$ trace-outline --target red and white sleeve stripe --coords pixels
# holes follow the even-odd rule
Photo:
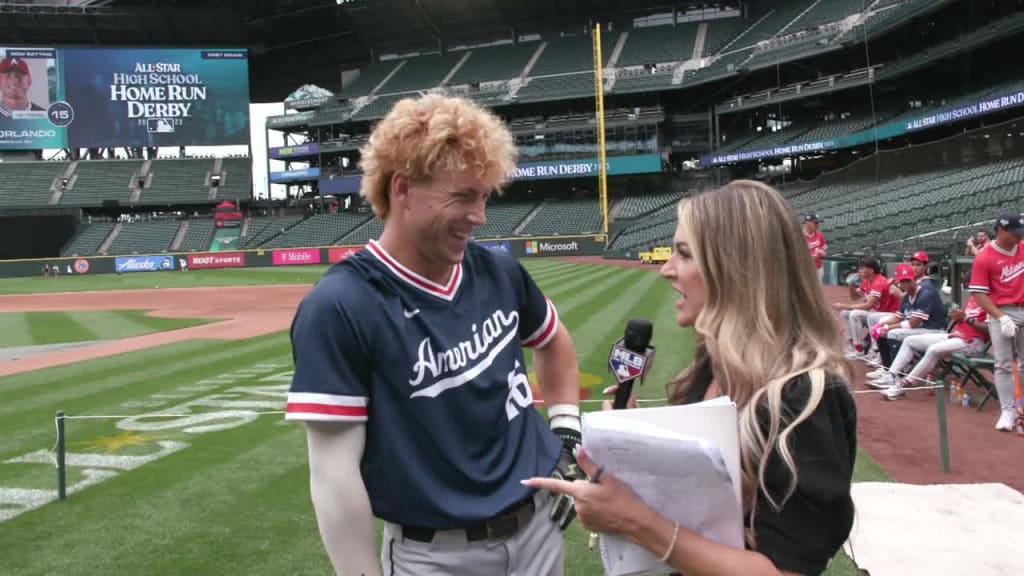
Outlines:
[[[523,341],[524,347],[537,349],[542,348],[550,342],[556,332],[559,321],[557,310],[549,298],[545,297],[547,305],[547,309],[545,318],[540,327]]]
[[[368,397],[344,396],[318,393],[296,392],[289,392],[285,409],[285,419],[297,421],[338,421],[359,422],[366,421],[368,416]]]

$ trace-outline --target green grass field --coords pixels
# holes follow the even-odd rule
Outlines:
[[[223,574],[269,575],[333,573],[320,542],[308,492],[308,473],[302,427],[284,423],[281,414],[253,415],[242,411],[281,411],[291,371],[290,348],[286,332],[240,341],[190,341],[0,379],[0,570],[4,575]],[[687,361],[691,333],[675,326],[672,290],[654,271],[572,264],[551,260],[528,260],[526,264],[544,291],[553,299],[575,339],[585,383],[595,396],[612,381],[606,370],[608,349],[630,318],[651,318],[659,358],[637,396],[652,399],[664,397],[664,385]],[[312,282],[323,267],[286,271],[244,270],[27,280],[21,284],[0,282],[0,293],[81,281],[70,289],[142,288],[156,281],[163,285],[212,285],[295,282],[295,275]],[[71,492],[67,501],[53,503],[57,475],[49,453],[55,441],[53,414],[62,409],[69,415],[114,415],[120,418],[66,421]],[[603,574],[599,556],[586,548],[586,533],[575,523],[567,533],[566,575],[575,576]],[[885,473],[862,452],[855,472],[858,480],[887,480]],[[828,573],[834,576],[858,574],[841,552]],[[156,419],[129,418],[159,410],[191,415]],[[236,411],[228,415],[210,415],[228,409]]]
[[[205,320],[184,318],[164,318],[147,316],[145,310],[98,310],[94,311],[0,312],[0,348],[127,338],[149,333],[177,329],[202,324]]]

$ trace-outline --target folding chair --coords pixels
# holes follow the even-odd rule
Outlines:
[[[959,373],[963,382],[973,384],[987,393],[977,407],[975,411],[980,411],[986,402],[996,394],[995,384],[981,373],[983,369],[991,373],[994,372],[994,358],[989,353],[990,344],[988,342],[981,352],[975,355],[967,355],[960,353],[955,353],[947,360],[941,361],[942,373],[936,378],[944,380],[950,373]]]

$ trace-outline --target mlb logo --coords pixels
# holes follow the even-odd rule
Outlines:
[[[162,118],[147,118],[147,133],[173,133],[175,130],[173,124],[170,119]]]
[[[525,253],[529,255],[530,254],[534,254],[539,253],[539,245],[538,241],[527,241],[525,245]]]
[[[647,356],[628,350],[620,340],[613,347],[609,359],[609,368],[620,384],[632,379],[636,378],[643,374],[647,361]]]

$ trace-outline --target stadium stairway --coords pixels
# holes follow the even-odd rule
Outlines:
[[[101,248],[115,227],[115,223],[111,222],[97,222],[83,225],[73,238],[67,243],[61,253],[63,257],[86,256],[99,253]]]
[[[99,254],[107,254],[111,245],[120,233],[124,225],[122,222],[117,222],[95,250]]]
[[[186,219],[181,222],[170,244],[169,250],[174,251],[180,250],[183,241],[190,227],[190,222]]]
[[[544,207],[548,200],[544,199],[533,208],[513,230],[513,235],[521,235],[523,230],[537,215]]]

